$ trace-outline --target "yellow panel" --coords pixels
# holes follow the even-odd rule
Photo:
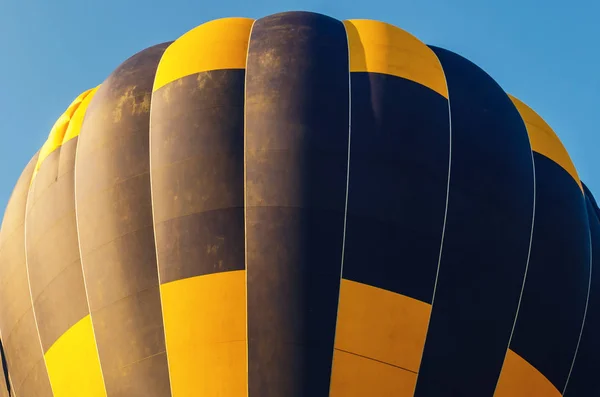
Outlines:
[[[161,294],[167,351],[173,397],[204,396],[239,397],[247,394],[246,337],[246,302],[245,271],[241,270],[198,276],[175,281],[161,285]]]
[[[86,111],[92,99],[97,91],[99,86],[89,91],[73,115],[67,128],[63,138],[62,144],[79,135]]]
[[[403,369],[351,354],[335,350],[334,354],[333,365],[335,369],[332,374],[330,390],[330,397],[413,397],[417,375]]]
[[[414,81],[432,89],[448,99],[448,91],[444,73],[441,64],[433,51],[418,39],[407,32],[390,24],[369,20],[349,20],[344,22],[347,33],[350,51],[350,72],[370,72],[386,74],[400,77]]]
[[[417,372],[419,368],[425,341],[431,310],[431,305],[396,293],[348,280],[342,279],[337,321],[335,348]],[[334,372],[338,369],[334,365]]]
[[[527,131],[530,139],[532,150],[552,160],[568,172],[579,185],[582,190],[583,190],[577,171],[566,149],[556,134],[551,128],[539,115],[523,102],[516,98],[509,95],[519,112],[526,125]]]
[[[171,82],[183,77],[210,70],[229,69],[245,69],[249,37],[253,20],[245,18],[225,18],[208,22],[197,27],[186,33],[170,45],[164,53],[158,66],[154,84],[154,91]]]
[[[81,94],[72,102],[64,113],[57,120],[52,128],[46,141],[41,148],[34,173],[35,175],[43,161],[56,149],[61,146],[68,126],[72,117],[82,102],[92,90],[90,89]]]
[[[541,373],[524,359],[510,349],[506,357],[498,383],[494,397],[560,397],[562,393]]]
[[[75,396],[98,397],[106,396],[106,393],[90,316],[88,315],[66,331],[50,348],[45,355],[46,363],[51,384],[55,397],[71,397]]]

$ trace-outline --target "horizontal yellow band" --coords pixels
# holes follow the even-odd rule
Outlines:
[[[342,279],[340,293],[337,321],[335,348],[392,365],[415,371],[419,369],[427,332],[428,325],[431,312],[431,305],[407,296],[353,281]]]
[[[568,172],[583,190],[581,182],[575,167],[566,149],[555,132],[552,129],[538,114],[527,105],[513,96],[509,95],[520,114],[526,126],[529,137],[532,150],[552,160]]]
[[[330,392],[330,397],[354,397],[377,396],[409,397],[413,397],[417,379],[417,374],[403,369],[363,357],[341,351],[335,350],[334,353]]]
[[[89,89],[81,94],[72,102],[64,113],[57,120],[51,130],[47,139],[41,149],[34,172],[34,177],[43,161],[55,150],[62,145],[66,132],[72,118],[79,107],[84,100],[90,93],[93,89]]]
[[[407,32],[390,24],[371,20],[348,20],[343,22],[346,28],[350,53],[350,72],[369,72],[387,74],[407,79],[426,86],[448,99],[448,91],[444,73],[441,64],[433,51],[427,46],[415,37]]]
[[[153,88],[154,92],[167,84],[183,77],[206,71],[226,69],[245,69],[248,46],[253,20],[246,18],[224,18],[205,23],[189,31],[172,43],[165,51],[158,66]]]
[[[69,124],[66,130],[62,143],[63,144],[79,135],[87,109],[95,94],[100,86],[98,86],[91,90],[90,90],[88,94],[83,100],[73,115]]]
[[[546,377],[533,366],[520,356],[513,351],[509,350],[505,359],[494,397],[560,397],[562,394]]]
[[[106,397],[106,392],[91,320],[91,316],[87,315],[64,333],[50,348],[45,354],[45,358],[51,385],[55,397],[81,396],[92,397]]]
[[[165,283],[160,286],[167,353],[170,371],[171,386],[174,396],[212,396],[235,397],[243,395],[247,387],[246,358],[246,289],[245,270],[216,273],[188,278]]]

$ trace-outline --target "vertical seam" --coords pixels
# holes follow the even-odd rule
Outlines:
[[[9,397],[17,397],[17,395],[16,391],[14,387],[14,383],[12,382],[12,378],[9,372],[8,377],[8,381],[11,387],[11,392],[9,393]]]
[[[243,107],[244,115],[243,138],[244,151],[243,162],[243,168],[244,212],[244,268],[246,297],[246,351],[246,387],[247,397],[250,393],[249,354],[249,345],[248,324],[249,320],[248,311],[248,250],[247,227],[247,165],[246,161],[247,153],[247,119],[246,115],[247,93],[248,64],[251,39],[252,39],[252,33],[257,19],[255,19],[252,24],[249,32],[244,73],[244,100]]]
[[[173,382],[170,367],[169,352],[168,344],[162,293],[162,285],[161,281],[159,259],[157,238],[156,235],[156,221],[154,195],[153,181],[152,142],[152,119],[153,97],[155,93],[153,84],[152,90],[150,94],[149,122],[148,127],[148,137],[149,149],[148,166],[149,178],[152,219],[153,240],[155,251],[156,270],[160,305],[160,310],[163,329],[163,334],[165,345],[165,357],[167,364],[167,369],[169,384],[170,396],[173,396]],[[157,63],[155,74],[155,81],[162,58],[170,45],[169,45],[162,54],[158,64]]]
[[[433,309],[441,265],[444,244],[449,203],[449,197],[451,178],[452,152],[452,122],[450,98],[450,91],[445,73],[445,71],[441,62],[433,50],[430,49],[438,60],[445,81],[448,95],[447,101],[449,129],[448,130],[448,140],[449,144],[448,155],[448,167],[446,193],[444,216],[440,240],[440,246],[437,266],[432,295],[431,312],[427,326],[424,345],[421,354],[421,358],[415,379],[415,385],[413,393],[413,397],[416,391],[426,343],[429,332],[429,327],[431,323],[431,318],[433,314]]]
[[[13,389],[8,366],[8,358],[6,354],[5,341],[2,337],[2,332],[0,328],[0,344],[2,344],[3,352],[3,357],[2,357],[4,361],[3,366],[4,373],[2,374],[5,379],[6,384],[7,388],[8,396],[11,397]]]
[[[25,257],[26,273],[31,305],[35,325],[41,352],[49,382],[51,390],[54,396],[54,390],[53,390],[45,354],[41,340],[41,337],[35,311],[34,302],[31,287],[28,260],[27,233],[27,224],[29,201],[32,191],[35,187],[36,180],[32,176],[32,180],[29,187],[27,192],[27,196],[25,205],[24,228],[24,245]]]
[[[73,174],[75,214],[78,247],[84,287],[86,296],[86,301],[90,318],[95,348],[97,354],[99,366],[105,393],[105,395],[108,395],[101,358],[99,352],[98,344],[96,336],[91,307],[89,303],[89,296],[87,286],[87,280],[85,274],[85,270],[80,236],[79,223],[77,199],[77,168],[79,157],[79,146],[81,138],[81,134],[85,120],[85,113],[79,136],[76,143],[75,153],[74,170]]]
[[[340,20],[346,36],[348,71],[348,134],[347,157],[346,189],[345,194],[345,201],[341,254],[341,260],[338,289],[338,297],[336,307],[336,321],[335,325],[331,359],[330,374],[329,391],[328,395],[331,395],[335,352],[335,345],[337,334],[339,306],[341,295],[342,284],[345,254],[347,223],[348,202],[349,194],[350,160],[351,150],[352,120],[352,105],[351,64],[350,60],[351,52],[348,34],[345,24]]]
[[[567,378],[565,385],[561,394],[563,396],[565,395],[572,373],[577,357],[583,333],[585,326],[589,304],[589,299],[591,291],[591,287],[593,267],[593,252],[592,248],[591,227],[588,219],[588,228],[590,251],[590,257],[589,264],[590,268],[589,275],[588,288],[585,307],[582,322],[580,333],[571,365]],[[585,195],[584,198],[584,206],[585,204]],[[587,207],[586,210],[587,213]]]
[[[532,249],[534,232],[535,226],[536,204],[537,199],[536,174],[534,154],[533,150],[531,146],[531,142],[524,119],[522,119],[527,135],[530,146],[533,176],[533,196],[532,217],[530,235],[528,251],[521,289],[517,306],[512,327],[503,361],[503,364],[500,370],[492,396],[496,394],[504,364],[510,348],[516,327],[518,320],[519,313],[526,284],[530,261]]]

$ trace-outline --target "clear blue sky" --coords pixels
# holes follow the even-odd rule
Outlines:
[[[0,213],[2,213],[11,191],[23,167],[42,144],[56,119],[79,93],[100,83],[123,61],[136,52],[156,43],[175,39],[188,30],[208,20],[230,16],[260,17],[281,11],[304,10],[319,12],[341,19],[358,18],[375,19],[391,23],[412,33],[425,42],[452,50],[470,59],[489,73],[510,93],[520,98],[541,114],[559,135],[572,157],[582,178],[596,195],[600,196],[600,43],[600,0],[579,0],[572,2],[553,0],[331,0],[327,1],[307,0],[145,0],[0,0],[0,137]]]

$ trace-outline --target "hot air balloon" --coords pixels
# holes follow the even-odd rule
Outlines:
[[[258,19],[226,18],[204,23],[172,42],[149,47],[126,60],[96,87],[81,93],[54,125],[45,144],[26,166],[8,203],[0,233],[0,334],[3,348],[4,396],[111,397],[213,397],[429,397],[438,396],[517,397],[600,396],[594,370],[600,367],[600,315],[598,297],[600,274],[591,270],[600,252],[600,211],[556,134],[533,109],[505,92],[485,71],[454,52],[425,44],[398,27],[372,20],[340,20],[311,12],[287,12]]]

